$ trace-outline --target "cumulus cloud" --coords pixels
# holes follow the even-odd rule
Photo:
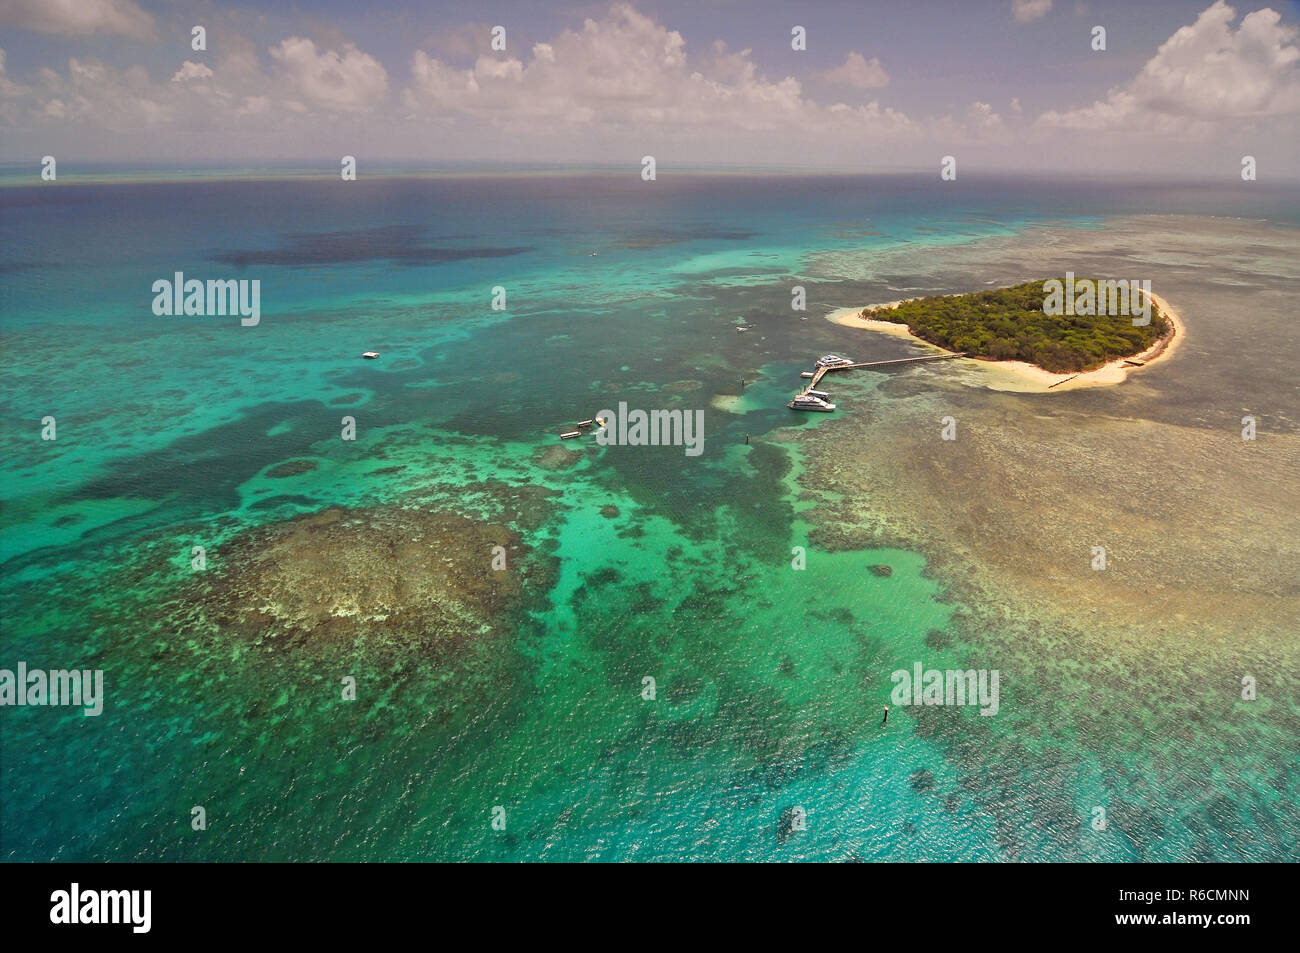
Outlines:
[[[44,33],[71,36],[83,36],[101,33],[122,35],[142,40],[152,40],[155,35],[154,19],[133,0],[6,0],[0,6],[0,26],[22,28]]]
[[[335,49],[319,49],[312,41],[292,36],[270,50],[271,68],[258,57],[256,44],[237,34],[225,30],[220,34],[219,53],[209,61],[184,60],[168,77],[155,83],[142,65],[119,69],[93,58],[72,57],[64,70],[43,67],[31,76],[27,85],[14,84],[5,74],[0,54],[0,118],[10,125],[65,123],[101,128],[100,136],[128,138],[147,150],[150,140],[139,136],[151,129],[206,133],[219,143],[229,142],[232,135],[295,131],[306,143],[327,133],[341,114],[360,113],[373,104],[391,111],[387,75],[380,63],[345,40]]]
[[[1269,9],[1241,19],[1221,0],[1165,42],[1142,69],[1093,105],[1043,113],[1031,125],[1020,101],[997,89],[976,92],[946,115],[910,114],[880,98],[851,102],[812,98],[796,76],[766,72],[751,50],[693,40],[622,2],[529,45],[512,33],[508,53],[483,48],[491,28],[471,24],[452,42],[415,51],[402,78],[391,78],[385,66],[337,31],[250,39],[211,23],[212,53],[186,61],[184,46],[153,81],[144,66],[118,66],[80,55],[18,77],[5,72],[4,52],[0,50],[0,146],[16,154],[34,141],[67,143],[105,155],[206,155],[355,154],[361,145],[378,155],[435,159],[532,158],[542,161],[620,161],[652,153],[664,161],[864,167],[929,164],[933,155],[958,154],[989,166],[1042,163],[1095,165],[1114,153],[1129,166],[1165,146],[1155,141],[1143,158],[1113,150],[1113,138],[1092,134],[1097,129],[1167,130],[1183,143],[1209,143],[1238,129],[1241,120],[1277,119],[1254,130],[1272,143],[1292,140],[1300,107],[1296,32]],[[854,52],[825,72],[809,61],[806,74],[828,89],[864,90],[892,83],[877,59]]]
[[[999,130],[1004,126],[1000,115],[993,111],[991,104],[977,101],[971,104],[967,112],[967,117],[970,124],[976,131],[983,132]]]
[[[1111,89],[1105,99],[1079,109],[1045,112],[1038,123],[1053,128],[1100,130],[1141,124],[1158,133],[1187,132],[1206,136],[1223,121],[1275,117],[1300,111],[1300,49],[1291,43],[1298,31],[1281,24],[1279,13],[1267,8],[1246,15],[1235,32],[1231,25],[1237,13],[1223,0],[1217,0],[1192,23],[1177,30],[1129,84]]]
[[[4,49],[0,47],[0,97],[8,97],[17,95],[21,92],[22,88],[10,80],[6,74],[6,54]]]
[[[949,148],[963,142],[996,141],[1003,139],[1007,130],[1002,118],[989,103],[977,101],[972,103],[959,115],[947,115],[930,119],[926,124],[926,130],[930,137]]]
[[[304,98],[330,110],[353,111],[364,108],[385,97],[388,89],[388,73],[378,61],[351,44],[345,44],[340,52],[330,49],[320,50],[311,39],[295,36],[286,39],[270,50],[271,55],[281,66],[284,73]]]
[[[412,112],[429,117],[445,110],[469,117],[508,117],[517,121],[548,119],[581,123],[606,122],[616,124],[690,124],[732,122],[745,126],[767,124],[801,106],[801,85],[791,77],[772,82],[760,76],[748,50],[730,52],[719,42],[694,67],[688,64],[683,37],[622,3],[601,19],[586,19],[581,30],[565,30],[549,42],[535,44],[527,61],[500,54],[481,54],[470,69],[456,69],[420,50],[412,57],[411,81],[402,98]]]
[[[874,102],[854,108],[840,103],[826,108],[807,98],[795,77],[769,78],[761,73],[749,49],[732,51],[722,41],[689,56],[683,36],[621,2],[599,18],[587,18],[580,29],[566,29],[546,43],[537,43],[523,59],[496,53],[479,56],[472,67],[460,70],[421,50],[412,57],[410,85],[403,91],[403,102],[413,118],[481,120],[505,123],[516,129],[550,128],[555,121],[614,132],[652,128],[665,132],[694,129],[721,136],[731,132],[807,129],[823,122],[822,135],[852,129],[855,134],[906,132],[912,124],[904,114]]]
[[[869,62],[859,53],[851,51],[847,56],[843,64],[824,73],[824,78],[831,83],[848,86],[858,89],[876,88],[888,85],[889,77],[875,56]]]
[[[171,106],[150,82],[146,70],[140,66],[115,69],[94,58],[71,58],[65,76],[48,69],[40,70],[38,87],[33,90],[39,101],[38,114],[47,118],[78,121],[87,120],[112,128],[124,129],[162,124],[175,115]]]
[[[340,35],[326,42],[294,35],[264,49],[234,33],[221,35],[213,57],[182,61],[153,83],[142,66],[119,70],[92,59],[70,59],[67,71],[40,69],[31,88],[7,101],[7,118],[22,110],[35,124],[95,125],[142,149],[155,142],[134,132],[159,127],[203,135],[227,149],[236,141],[299,142],[304,151],[363,141],[398,155],[435,135],[440,149],[454,147],[471,156],[522,154],[551,157],[662,154],[734,161],[890,164],[902,160],[911,145],[941,135],[944,143],[992,139],[1001,120],[987,104],[976,104],[957,116],[918,120],[877,100],[852,104],[814,101],[794,76],[765,75],[750,49],[731,49],[721,41],[688,48],[683,35],[623,2],[517,52],[483,52],[468,41],[488,31],[472,27],[455,48],[476,51],[470,63],[449,62],[430,50],[416,50],[399,97],[390,96],[390,78],[383,64]],[[856,90],[889,82],[878,61],[853,53],[832,74]]]
[[[1042,17],[1051,10],[1053,0],[1012,0],[1012,10],[1014,21],[1021,23],[1027,23]]]
[[[0,122],[11,124],[18,118],[20,108],[19,104],[20,98],[26,95],[27,91],[25,87],[12,81],[8,76],[5,69],[6,61],[5,49],[0,48]]]
[[[172,77],[172,82],[187,82],[193,80],[201,80],[213,78],[214,74],[212,70],[204,64],[191,61],[185,61],[180,69]]]

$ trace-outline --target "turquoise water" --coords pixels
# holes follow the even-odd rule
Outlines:
[[[813,356],[845,346],[826,309],[906,296],[915,275],[870,282],[806,274],[812,258],[1012,236],[1046,221],[1086,229],[1132,211],[1242,211],[1239,197],[1186,189],[1068,188],[991,180],[946,193],[913,177],[605,176],[137,183],[0,189],[4,349],[2,666],[103,668],[109,695],[102,717],[48,707],[5,710],[0,837],[6,859],[938,860],[1073,857],[1056,833],[1027,828],[1009,836],[964,781],[970,766],[898,708],[880,725],[893,670],[923,659],[929,667],[964,668],[977,650],[953,635],[953,603],[920,554],[906,549],[821,551],[807,542],[818,504],[799,482],[805,464],[791,430],[827,424],[790,414],[783,405]],[[205,546],[213,578],[248,570],[235,555],[261,530],[332,507],[385,514],[400,535],[402,509],[456,513],[510,528],[548,568],[547,584],[501,621],[510,637],[475,639],[453,661],[419,643],[335,643],[234,630],[190,567],[191,546]],[[679,447],[594,447],[556,465],[557,431],[623,399],[634,407],[704,410],[704,453],[688,458]],[[189,277],[261,280],[261,324],[243,328],[236,317],[155,317],[151,283],[179,271]],[[1085,820],[1103,769],[1082,741],[1061,788]],[[1203,848],[1175,838],[1144,850],[1118,837],[1104,842],[1095,859],[1172,859]],[[358,678],[357,701],[338,701],[341,675]],[[807,287],[808,312],[790,311],[792,285]],[[206,807],[209,830],[190,830],[192,806]],[[356,418],[357,440],[340,440],[344,415]],[[905,344],[880,341],[879,358],[900,356]],[[45,416],[57,419],[57,440],[40,439]],[[807,830],[788,830],[793,808],[806,812]],[[490,308],[495,286],[506,289],[505,310]],[[792,569],[795,547],[806,547],[807,569]],[[642,699],[644,677],[655,678],[657,697]]]

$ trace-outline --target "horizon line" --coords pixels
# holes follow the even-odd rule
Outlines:
[[[178,178],[255,181],[333,177],[339,174],[338,156],[264,160],[252,163],[239,159],[167,160],[162,162],[136,159],[98,160],[59,170],[61,176],[52,183],[41,180],[41,161],[34,159],[0,159],[0,186],[51,185],[63,180],[84,184],[115,182],[144,184],[150,181],[168,181]],[[514,162],[489,160],[417,160],[406,158],[374,158],[358,164],[357,178],[448,177],[512,177],[570,175],[640,175],[640,163],[633,161]],[[1221,178],[1208,173],[1154,174],[1141,171],[1060,168],[1053,169],[994,166],[961,172],[963,178],[979,179],[1015,177],[1032,180],[1127,181],[1136,184],[1228,184],[1239,177],[1225,173]],[[709,162],[689,162],[657,166],[666,177],[675,175],[938,176],[938,169],[913,165],[864,167],[768,165]],[[1300,177],[1279,176],[1270,182],[1250,182],[1252,187],[1300,184]],[[36,181],[28,183],[15,180],[29,175]]]

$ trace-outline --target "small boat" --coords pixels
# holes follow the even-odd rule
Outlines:
[[[750,329],[749,326],[739,325],[734,329],[738,332],[746,332]]]
[[[578,429],[585,429],[593,426],[595,422],[594,419],[588,419],[577,422],[574,426]]]
[[[836,405],[821,398],[805,393],[800,393],[795,396],[792,401],[787,404],[788,408],[794,410],[826,412],[831,412],[836,409]]]
[[[582,435],[582,431],[578,430],[574,430],[572,431],[564,432],[560,434],[560,438],[566,440],[578,437]]]
[[[380,357],[380,353],[375,351],[368,351],[363,353],[362,357],[365,359],[376,359]]]

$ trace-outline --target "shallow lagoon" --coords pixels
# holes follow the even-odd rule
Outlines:
[[[904,177],[661,177],[657,194],[604,175],[586,179],[376,180],[349,194],[316,182],[73,186],[35,202],[5,189],[3,590],[4,662],[103,668],[109,701],[95,722],[60,710],[6,711],[2,837],[6,857],[42,859],[1281,859],[1296,836],[1296,470],[1295,201],[1206,190],[974,182],[953,193]],[[517,538],[549,566],[496,637],[454,663],[417,640],[336,642],[234,631],[199,595],[258,532],[324,509],[381,507],[397,522],[471,518]],[[1049,396],[999,395],[936,367],[836,381],[837,414],[807,421],[783,407],[815,354],[901,357],[908,345],[821,321],[830,308],[1030,279],[1068,267],[1148,272],[1193,332],[1175,359],[1116,388]],[[579,447],[577,460],[556,461],[557,429],[618,403],[705,412],[701,457],[670,447]],[[1000,669],[1004,694],[997,718],[947,708],[895,710],[881,728],[892,670],[914,664]],[[263,280],[262,322],[152,316],[150,282],[174,273]],[[1105,530],[1114,556],[1104,580],[1086,570],[1088,547]],[[1258,413],[1263,436],[1244,455],[1235,420]],[[931,432],[944,412],[957,416],[961,437],[944,448]],[[180,193],[204,228],[181,227],[168,216]],[[1258,702],[1234,701],[1244,671],[1259,673]],[[206,546],[211,578],[193,578],[190,550]],[[808,312],[789,311],[794,283],[808,288]],[[58,440],[39,441],[44,414],[59,419]],[[209,830],[189,830],[193,805],[207,807]],[[505,313],[487,307],[494,285],[509,289]],[[339,700],[342,675],[357,678],[357,701]],[[343,415],[357,419],[357,440],[339,439]],[[1094,806],[1107,806],[1110,828],[1091,829]],[[490,829],[492,807],[506,807],[506,831]],[[788,830],[793,807],[806,812],[807,830]]]

